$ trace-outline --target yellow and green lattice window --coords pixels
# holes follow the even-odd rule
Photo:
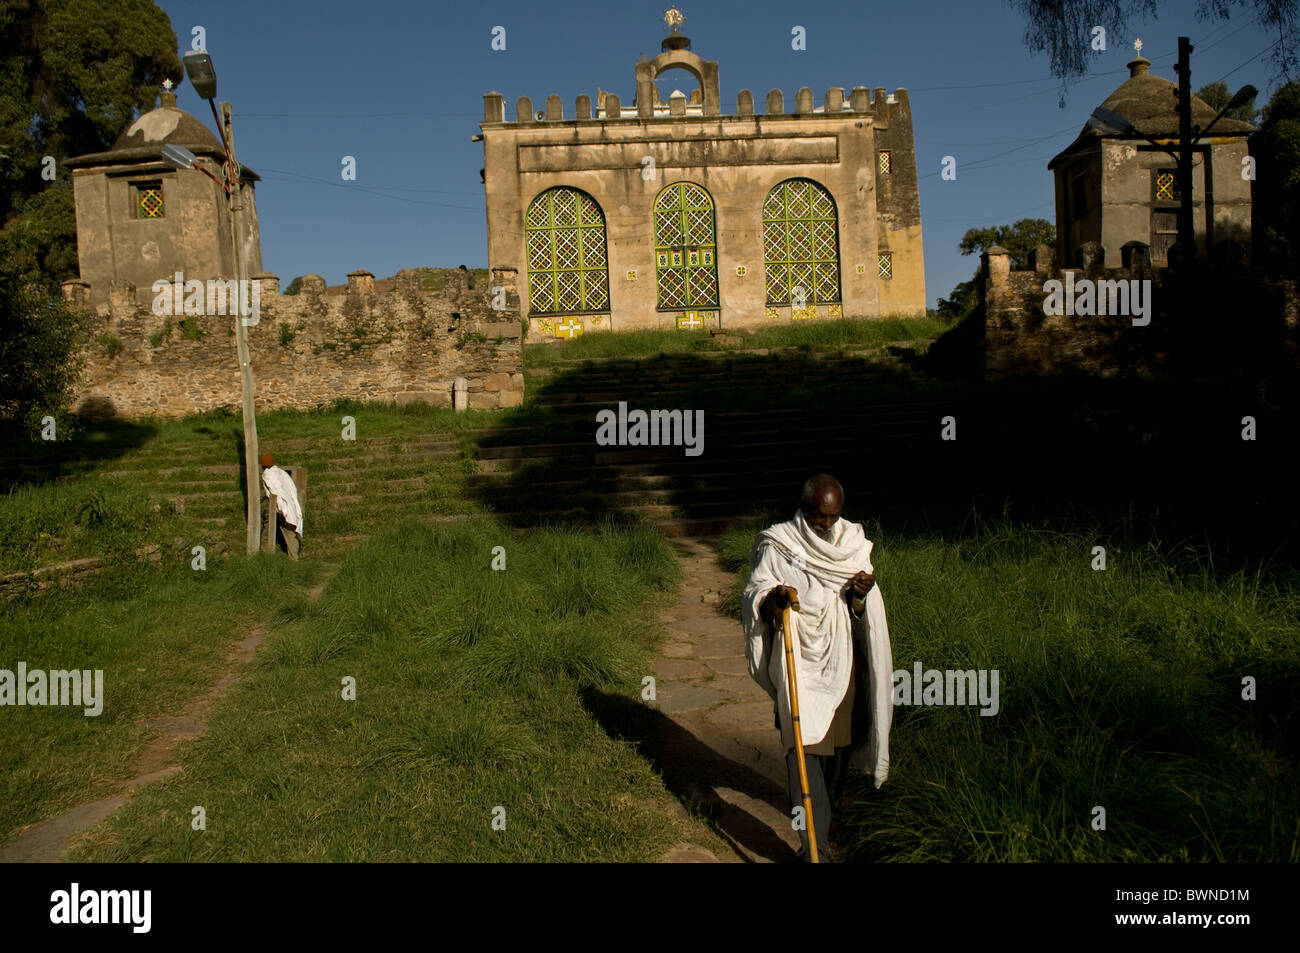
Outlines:
[[[140,219],[160,218],[164,217],[164,209],[162,187],[161,181],[132,183],[132,198],[135,218]]]
[[[655,201],[655,250],[658,310],[669,310],[718,306],[717,249],[713,200],[707,191],[694,183],[684,182],[670,185],[661,192]]]
[[[770,191],[764,204],[762,217],[767,306],[798,305],[801,297],[804,305],[839,303],[841,299],[836,208],[829,192],[817,183],[802,178],[781,182]]]
[[[529,206],[525,221],[525,236],[528,259],[529,305],[531,315],[556,315],[609,311],[609,291],[605,220],[598,202],[581,190],[559,187],[543,191]]]
[[[1158,170],[1155,176],[1155,199],[1159,201],[1179,201],[1182,196],[1178,187],[1176,170]]]

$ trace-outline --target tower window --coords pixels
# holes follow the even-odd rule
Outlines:
[[[1181,201],[1181,194],[1178,184],[1176,170],[1163,169],[1156,172],[1153,180],[1154,190],[1154,200],[1159,201]]]
[[[878,154],[878,166],[880,174],[887,175],[891,173],[891,151],[880,151]]]
[[[892,253],[882,253],[878,255],[878,278],[887,280],[892,278]]]
[[[132,205],[134,212],[134,217],[138,219],[155,219],[164,217],[164,207],[162,185],[160,180],[144,182],[136,182],[131,184]]]

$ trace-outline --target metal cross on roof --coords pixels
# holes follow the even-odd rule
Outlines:
[[[663,19],[666,24],[675,31],[678,26],[684,21],[684,16],[681,11],[674,7],[667,10]]]
[[[1143,46],[1141,38],[1137,38],[1134,43],[1134,49],[1140,56]]]
[[[165,78],[162,84],[163,89],[168,92],[172,91],[173,84],[170,78]]]

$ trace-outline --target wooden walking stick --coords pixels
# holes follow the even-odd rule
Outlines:
[[[796,596],[791,596],[791,605],[782,609],[781,617],[784,640],[788,686],[793,736],[808,838],[810,863],[819,863],[814,823],[804,750],[802,740],[795,669],[794,645],[791,630],[791,611],[799,611],[800,607]]]

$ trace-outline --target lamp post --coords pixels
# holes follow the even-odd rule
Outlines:
[[[237,350],[240,366],[245,462],[247,527],[247,551],[250,556],[259,552],[261,531],[259,455],[255,416],[253,376],[246,327],[250,323],[245,316],[245,290],[249,287],[244,247],[242,184],[234,147],[231,104],[223,101],[219,117],[214,101],[216,93],[216,76],[210,55],[204,50],[191,50],[184,55],[185,68],[195,91],[208,102],[218,126],[225,152],[224,183],[233,246],[237,287],[236,298],[238,302],[235,326]],[[191,153],[188,167],[203,168],[195,165]],[[176,161],[185,161],[184,156],[174,156]]]

